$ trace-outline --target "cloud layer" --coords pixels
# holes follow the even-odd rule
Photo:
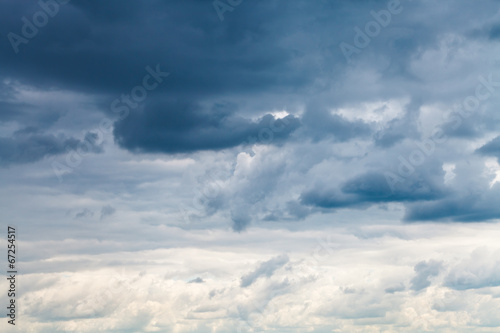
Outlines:
[[[22,319],[27,332],[123,332],[164,331],[187,332],[232,332],[252,329],[273,332],[423,332],[498,332],[499,267],[497,246],[500,187],[500,66],[500,13],[497,2],[426,1],[313,1],[305,0],[235,1],[198,1],[103,2],[44,0],[38,2],[0,1],[0,183],[0,209],[4,221],[20,229],[22,273]]]

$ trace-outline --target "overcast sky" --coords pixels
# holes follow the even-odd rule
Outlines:
[[[0,1],[0,205],[2,228],[16,226],[19,246],[19,313],[15,329],[3,319],[0,325],[12,332],[169,332],[182,333],[275,332],[497,332],[500,328],[500,163],[500,3],[493,0],[392,0],[386,1],[266,0],[100,1],[82,0]],[[2,290],[1,305],[9,301]]]

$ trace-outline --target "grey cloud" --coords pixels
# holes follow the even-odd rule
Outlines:
[[[404,179],[391,189],[387,180],[386,175],[375,172],[371,172],[355,177],[345,182],[338,188],[316,188],[302,193],[300,200],[302,204],[326,208],[340,208],[354,206],[365,207],[374,203],[395,202],[408,202],[424,200],[434,200],[445,196],[445,192],[442,186],[438,184],[430,177],[424,174],[415,173],[412,177]]]
[[[383,9],[386,4],[371,1],[345,2],[276,1],[255,3],[235,10],[221,23],[210,4],[191,0],[180,3],[155,1],[151,4],[131,3],[125,6],[119,0],[104,3],[70,2],[16,56],[7,41],[0,46],[2,88],[2,122],[14,121],[44,128],[42,134],[19,134],[1,139],[2,164],[29,163],[63,152],[79,143],[70,137],[60,138],[47,130],[61,119],[64,111],[11,101],[15,93],[12,82],[45,92],[61,89],[88,96],[88,102],[110,116],[110,102],[140,83],[145,74],[145,66],[158,64],[172,75],[126,118],[116,122],[113,135],[116,143],[122,148],[136,153],[173,154],[224,150],[257,142],[285,147],[306,142],[316,149],[324,149],[315,157],[318,164],[327,159],[342,159],[336,150],[349,151],[342,156],[359,156],[385,152],[384,158],[397,160],[397,149],[406,144],[405,139],[419,139],[421,106],[436,104],[447,106],[464,97],[464,93],[475,87],[478,75],[484,70],[492,71],[492,57],[484,52],[485,61],[471,63],[460,55],[473,42],[485,43],[485,49],[497,43],[485,40],[485,32],[495,38],[498,22],[494,16],[495,3],[488,1],[479,6],[446,2],[431,16],[426,2],[407,2],[404,10],[347,65],[338,45],[342,41],[353,43],[355,25],[361,27],[372,18],[370,11]],[[442,216],[439,208],[465,197],[462,188],[442,186],[436,178],[443,176],[439,167],[424,165],[418,168],[421,173],[402,182],[391,193],[383,180],[384,168],[374,157],[363,160],[344,161],[353,172],[344,182],[310,188],[299,180],[294,180],[299,200],[288,198],[277,207],[265,207],[263,198],[268,198],[275,187],[267,187],[267,182],[253,179],[255,185],[245,191],[232,190],[218,196],[207,204],[209,215],[225,209],[230,213],[234,230],[241,231],[261,212],[269,222],[284,219],[303,219],[313,212],[345,207],[365,208],[383,202],[403,202],[408,210],[407,220],[454,218],[452,209]],[[361,103],[404,98],[410,100],[402,116],[382,124],[365,120],[352,120],[330,111],[345,107],[356,107]],[[2,9],[4,31],[19,31],[22,16],[31,13],[38,6],[17,2]],[[495,132],[494,122],[479,113],[457,132],[447,134],[466,140],[479,137],[483,129]],[[289,174],[296,172],[315,179],[313,163],[298,161],[280,181],[289,181]],[[279,130],[274,131],[270,123],[275,119],[270,113],[282,109],[295,112],[275,124]],[[486,145],[478,152],[497,156],[494,147]],[[482,40],[470,34],[479,24],[483,29]],[[21,153],[25,146],[39,147],[28,156]],[[450,161],[460,157],[458,150],[445,156]],[[496,216],[496,211],[487,206],[485,218]],[[451,63],[449,70],[441,72],[438,65]],[[429,207],[435,214],[418,213]],[[470,214],[470,218],[484,218],[479,214]],[[355,149],[348,143],[359,144]]]
[[[404,117],[394,119],[388,122],[388,124],[381,130],[375,133],[374,140],[375,145],[385,148],[389,148],[407,138],[419,139],[420,134],[417,127],[420,110],[421,102],[413,101],[406,106]]]
[[[36,128],[30,127],[15,132],[12,137],[0,137],[0,165],[5,167],[14,164],[22,164],[35,162],[47,157],[62,154],[66,152],[80,148],[88,150],[95,153],[99,153],[103,151],[101,146],[96,144],[97,138],[95,133],[87,133],[83,141],[73,138],[68,138],[63,135],[56,136],[52,134],[46,134]]]
[[[314,189],[307,191],[303,192],[300,197],[300,202],[304,205],[308,205],[320,207],[325,208],[339,208],[348,207],[354,205],[358,203],[353,197],[348,197],[341,194],[338,190],[332,189]]]
[[[300,220],[305,218],[306,217],[311,213],[311,209],[302,205],[295,201],[288,201],[286,205],[286,209],[289,214],[295,218]]]
[[[500,24],[498,24],[491,27],[491,29],[489,31],[489,38],[493,40],[500,39]]]
[[[37,86],[45,85],[107,95],[110,101],[134,87],[143,76],[145,65],[161,63],[163,70],[172,71],[172,76],[149,97],[144,111],[135,113],[115,125],[115,138],[122,148],[135,151],[172,153],[223,149],[243,144],[249,136],[258,137],[261,130],[268,126],[269,115],[255,122],[241,113],[228,114],[214,109],[201,111],[196,105],[218,103],[235,95],[251,106],[265,94],[271,95],[265,106],[270,109],[289,103],[291,96],[296,100],[309,94],[308,88],[318,78],[331,78],[343,72],[343,67],[331,65],[343,58],[337,47],[340,38],[352,38],[351,27],[358,22],[358,13],[372,8],[374,4],[360,1],[353,9],[343,3],[315,3],[300,1],[300,9],[286,1],[275,1],[271,4],[258,2],[244,10],[235,11],[222,25],[216,15],[207,15],[206,9],[212,9],[212,5],[195,1],[175,3],[154,1],[155,11],[151,12],[151,5],[133,4],[124,7],[121,2],[111,1],[106,3],[92,4],[84,2],[66,4],[37,37],[24,46],[19,55],[14,55],[8,44],[4,45],[1,60],[11,65],[3,68],[0,76],[14,76],[24,82]],[[349,122],[340,116],[312,110],[306,113],[305,120],[309,126],[307,132],[315,141],[328,136],[340,141],[369,136],[370,126],[361,121]],[[298,126],[298,119],[289,116],[290,123],[282,131],[274,133],[275,142],[286,140]],[[156,96],[166,96],[191,102],[177,105],[155,102]],[[18,31],[19,22],[10,15],[3,20],[7,31]],[[18,3],[10,8],[21,15],[30,10],[28,6]],[[176,31],[162,35],[162,43],[141,36],[156,36],[158,31]],[[309,19],[316,18],[319,12],[329,18],[309,27]],[[307,33],[316,34],[324,41],[313,42],[304,36],[305,25]],[[262,109],[253,107],[246,111],[252,114],[261,113]],[[159,12],[176,13],[165,20]],[[37,54],[36,61],[30,57],[31,52]],[[146,21],[152,24],[136,24]],[[304,22],[297,25],[288,22]],[[334,35],[326,31],[338,31]],[[323,111],[326,105],[318,105]],[[147,127],[152,123],[158,126]]]
[[[241,206],[237,207],[231,211],[231,219],[233,223],[232,226],[233,230],[239,232],[245,230],[250,223],[251,221],[251,217],[248,213],[248,208],[246,208],[243,212]]]
[[[258,143],[278,143],[288,137],[301,124],[296,117],[290,115],[282,119],[276,119],[271,115],[266,115],[255,121],[238,116],[232,108],[224,105],[215,105],[210,111],[206,110],[195,104],[178,101],[174,101],[159,105],[141,112],[135,112],[123,120],[116,123],[114,132],[117,143],[122,147],[137,152],[151,152],[182,153],[199,150],[218,150],[243,145]]]
[[[320,140],[329,137],[341,142],[360,137],[367,137],[371,133],[371,129],[370,125],[360,120],[354,121],[349,121],[339,115],[330,113],[324,106],[313,105],[309,106],[302,119],[308,135],[314,140]]]
[[[484,248],[482,249],[478,249],[471,253],[471,256],[459,263],[451,269],[445,279],[445,285],[451,288],[458,290],[478,289],[488,287],[495,287],[500,286],[500,262],[498,259],[498,253],[491,253]]]
[[[210,3],[191,0],[180,3],[155,1],[151,4],[132,3],[125,6],[116,0],[104,3],[72,2],[64,6],[48,25],[15,56],[8,42],[1,45],[0,60],[7,64],[0,73],[4,77],[13,77],[27,84],[39,87],[47,86],[103,95],[110,101],[133,88],[143,76],[145,66],[160,63],[164,70],[172,71],[172,75],[149,97],[143,111],[133,112],[129,117],[116,123],[114,134],[116,141],[122,148],[137,152],[174,153],[224,149],[244,144],[249,136],[257,137],[266,128],[270,115],[251,121],[263,111],[315,98],[322,91],[336,86],[332,81],[341,80],[352,68],[345,66],[345,60],[338,46],[341,41],[352,42],[354,34],[352,28],[372,19],[369,10],[382,9],[385,4],[368,1],[352,3],[336,2],[332,3],[299,1],[296,6],[288,1],[258,2],[234,12],[221,24]],[[334,108],[346,103],[369,101],[375,98],[408,95],[408,82],[413,84],[417,78],[410,75],[408,65],[416,52],[435,45],[437,37],[448,32],[460,33],[453,24],[444,24],[444,20],[415,20],[409,13],[428,13],[425,4],[412,2],[398,18],[405,17],[404,27],[388,28],[357,55],[361,64],[367,61],[377,66],[379,61],[391,63],[389,67],[380,71],[385,83],[377,89],[369,89],[360,81],[347,93],[340,91],[330,103],[323,101],[304,113],[304,135],[317,141],[329,137],[339,142],[368,137],[372,132],[371,125],[361,121],[350,121],[326,111],[330,106]],[[414,136],[412,117],[393,122],[375,135],[375,144],[388,148],[408,136]],[[4,31],[19,31],[19,17],[37,7],[17,2],[2,13],[14,12],[18,15],[3,15]],[[299,119],[289,116],[290,123],[280,132],[274,133],[274,143],[287,141],[299,126]],[[226,100],[236,101],[241,106],[246,103],[245,111],[227,112],[208,107]],[[451,6],[441,13],[450,22],[462,22],[461,15],[468,6]],[[490,14],[491,3],[474,11],[480,19]],[[173,103],[160,101],[158,96],[190,102]],[[161,43],[156,40],[159,31],[165,31]],[[159,13],[176,13],[165,18]]]
[[[397,292],[401,292],[405,290],[407,288],[402,284],[399,285],[390,287],[389,287],[385,289],[385,292],[391,294],[393,294]]]
[[[75,219],[78,219],[92,217],[94,216],[94,212],[87,208],[84,209],[76,214],[75,217]]]
[[[200,277],[196,277],[196,278],[189,281],[187,282],[190,283],[195,283],[197,284],[206,282]]]
[[[500,136],[498,136],[492,140],[481,147],[477,150],[477,152],[483,155],[496,156],[500,161]]]
[[[103,206],[100,213],[100,220],[104,220],[103,219],[112,215],[116,212],[116,209],[113,207],[109,205],[105,205],[107,206]]]
[[[393,189],[390,188],[386,176],[378,173],[368,173],[349,180],[342,187],[342,192],[347,194],[356,195],[361,200],[371,202],[397,202],[406,201],[429,200],[439,198],[443,196],[443,190],[439,185],[434,183],[431,178],[423,174],[416,173],[410,178],[405,179],[403,182],[396,184]]]
[[[493,111],[491,105],[485,105],[484,109],[475,111],[465,119],[459,112],[453,112],[447,116],[445,123],[441,127],[446,135],[445,136],[466,139],[470,139],[483,137],[487,133],[496,133],[500,119],[498,115]]]
[[[442,127],[442,129],[446,135],[451,137],[468,138],[472,138],[477,137],[481,132],[479,127],[477,126],[481,124],[471,122],[473,121],[469,121],[464,123],[457,127],[454,123],[445,123]]]
[[[203,204],[204,212],[209,215],[225,210],[229,211],[233,230],[239,232],[243,231],[249,226],[251,222],[260,219],[259,214],[265,215],[261,218],[267,222],[283,218],[292,220],[291,216],[284,216],[282,209],[274,205],[273,201],[276,196],[275,192],[286,178],[288,171],[289,163],[284,155],[279,152],[282,147],[269,147],[256,154],[251,146],[247,151],[238,154],[240,162],[228,168],[227,172],[220,172],[219,176],[214,178],[209,175],[200,179],[200,192],[207,194],[198,197]],[[294,216],[303,214],[309,208],[293,207],[288,203],[284,204],[291,209],[290,215]],[[254,168],[248,168],[251,165],[259,166]]]
[[[484,169],[484,161],[478,159],[474,160],[458,160],[455,164],[452,181],[445,182],[445,173],[443,169],[443,161],[439,160],[440,156],[434,155],[427,158],[424,164],[415,168],[412,174],[407,177],[399,177],[396,182],[391,183],[393,175],[387,173],[390,169],[383,171],[373,171],[353,177],[339,184],[333,183],[318,182],[315,186],[302,192],[299,201],[303,205],[330,210],[344,208],[364,209],[376,204],[391,202],[399,202],[404,204],[405,210],[404,221],[474,222],[488,221],[500,218],[500,210],[496,201],[499,195],[500,187],[498,183],[491,185],[494,178],[493,174],[486,175]],[[495,154],[497,144],[497,138],[480,149],[481,153]],[[447,151],[442,153],[454,159],[454,154]],[[387,156],[395,156],[390,151]]]
[[[11,121],[15,121],[29,127],[42,126],[46,127],[52,124],[61,117],[61,113],[53,110],[45,110],[37,106],[25,102],[15,101],[6,101],[14,96],[13,88],[3,84],[0,88],[4,90],[2,98],[0,102],[0,107],[2,111],[0,114],[0,121],[4,122]]]
[[[27,45],[21,45],[19,54],[15,54],[9,42],[1,44],[1,62],[9,62],[12,67],[2,69],[5,75],[15,74],[18,78],[40,84],[48,82],[55,86],[65,86],[90,91],[105,91],[117,93],[130,88],[130,82],[144,69],[144,63],[156,63],[160,58],[178,73],[176,84],[169,87],[176,95],[188,91],[197,94],[207,94],[235,89],[246,91],[264,90],[270,87],[280,86],[289,89],[295,89],[312,80],[321,69],[307,62],[302,65],[296,63],[302,59],[307,59],[308,53],[301,51],[292,43],[286,41],[292,28],[294,35],[301,31],[293,26],[284,27],[290,16],[301,21],[315,16],[319,7],[335,17],[341,17],[336,9],[344,5],[319,3],[315,6],[301,1],[301,11],[287,1],[275,1],[271,4],[259,1],[243,10],[235,11],[222,25],[213,8],[212,3],[190,0],[181,3],[154,1],[150,4],[132,3],[125,5],[117,0],[104,3],[71,2],[61,8],[57,16]],[[21,3],[2,5],[9,8],[11,15],[3,15],[2,20],[5,30],[20,33],[20,17],[32,11],[37,6]],[[144,38],[144,36],[155,36],[159,31],[169,32],[162,34],[161,43],[155,38]],[[332,29],[339,24],[333,20],[329,24]],[[29,54],[38,54],[35,60]],[[276,40],[282,40],[281,46]]]
[[[265,286],[254,294],[255,295],[251,302],[246,302],[237,306],[239,316],[244,320],[248,320],[251,314],[262,313],[267,311],[274,312],[278,310],[272,302],[276,298],[281,295],[289,294],[294,291],[297,291],[298,285],[293,283],[286,278],[281,281],[268,281]]]
[[[492,189],[486,189],[481,193],[457,194],[452,197],[432,202],[419,202],[408,205],[405,217],[405,221],[446,221],[469,222],[485,221],[493,219],[500,218],[500,209],[498,206],[497,199],[500,194],[500,188],[497,183]]]
[[[437,276],[440,272],[442,268],[442,263],[434,260],[426,261],[422,261],[417,264],[414,268],[416,274],[410,282],[412,290],[419,291],[426,288],[431,285],[430,278]]]
[[[268,277],[272,276],[275,271],[285,265],[289,260],[288,255],[284,254],[271,259],[268,261],[262,263],[253,271],[248,273],[241,278],[240,286],[244,288],[249,286],[255,282],[258,278],[263,276]]]
[[[495,330],[498,322],[498,286],[498,254],[480,254],[453,267],[455,259],[478,241],[494,247],[497,225],[440,225],[435,222],[464,221],[473,223],[499,218],[499,184],[489,187],[496,174],[485,164],[486,156],[500,157],[498,138],[473,153],[478,144],[498,135],[498,90],[458,127],[443,125],[449,140],[439,144],[420,166],[391,187],[385,172],[398,172],[399,156],[407,157],[441,119],[441,113],[473,93],[480,75],[498,80],[498,3],[494,1],[402,1],[404,9],[347,63],[338,45],[343,41],[354,44],[355,30],[373,19],[371,12],[385,9],[388,1],[245,0],[220,23],[211,0],[162,1],[71,1],[15,55],[5,35],[11,31],[20,33],[23,15],[30,19],[39,6],[39,1],[0,1],[0,24],[4,35],[0,48],[0,163],[26,163],[21,167],[1,170],[2,212],[11,221],[25,226],[22,237],[33,260],[29,273],[43,272],[43,263],[64,254],[95,261],[105,275],[124,267],[126,281],[138,287],[137,294],[123,293],[121,304],[101,299],[104,279],[93,279],[69,262],[62,262],[61,273],[68,267],[76,274],[67,282],[49,289],[39,286],[26,295],[26,329],[52,331],[74,328],[76,315],[84,319],[87,331],[96,331],[105,319],[112,331],[180,328],[209,332],[217,321],[218,331],[235,332],[238,322],[256,323],[254,330],[287,332],[310,328],[315,332],[379,330],[446,330],[442,322],[457,330],[471,317],[464,330]],[[55,180],[47,157],[65,153],[86,141],[93,153],[103,151],[96,134],[79,135],[84,128],[94,128],[104,116],[114,121],[114,132],[104,134],[107,155],[92,156],[80,167],[71,169],[61,184]],[[172,74],[123,119],[117,121],[111,102],[141,84],[148,65]],[[293,250],[294,255],[326,254],[313,239],[331,232],[337,249],[348,257],[328,260],[319,265],[300,261],[296,270],[286,256],[261,255]],[[462,312],[446,313],[438,299],[451,288],[459,290],[468,306]],[[406,262],[415,256],[437,255],[452,268],[444,273],[438,261]],[[224,175],[213,182],[202,175],[211,169],[222,170]],[[81,232],[98,219],[120,223],[99,223],[100,232]],[[168,282],[157,275],[158,259],[167,271]],[[256,228],[245,234],[228,234],[229,225],[239,233],[253,224]],[[291,115],[270,125],[279,111],[286,111]],[[197,278],[200,271],[211,271],[216,279]],[[441,282],[442,274],[446,283],[421,293],[435,280]],[[432,228],[403,222],[433,221]],[[103,317],[86,320],[93,309]],[[28,274],[34,282],[48,274]],[[171,308],[175,312],[168,318],[159,318]],[[131,252],[149,257],[129,259]],[[244,265],[251,260],[260,260],[252,267]],[[123,210],[115,220],[114,207]],[[416,268],[405,281],[406,271]],[[90,289],[77,288],[81,281]],[[411,103],[400,109],[403,100]]]

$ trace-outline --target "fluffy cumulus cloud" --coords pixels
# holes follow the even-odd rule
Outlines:
[[[26,282],[21,286],[19,323],[26,332],[233,332],[237,331],[314,332],[493,332],[498,331],[499,270],[497,245],[500,187],[500,62],[500,12],[497,1],[467,2],[453,0],[321,1],[294,0],[248,1],[108,1],[104,2],[45,0],[34,2],[0,0],[0,181],[0,208],[4,222],[18,227]]]
[[[303,329],[319,332],[333,330],[347,332],[369,330],[377,332],[386,329],[403,332],[433,331],[438,332],[494,332],[499,321],[495,310],[499,305],[497,242],[500,230],[497,226],[487,230],[472,224],[460,229],[436,224],[432,230],[411,226],[362,227],[359,231],[367,234],[406,233],[409,239],[392,236],[358,238],[338,227],[302,233],[301,240],[297,242],[295,232],[282,230],[266,231],[258,228],[243,235],[221,230],[211,233],[170,228],[158,228],[150,233],[160,236],[155,240],[151,235],[148,241],[137,241],[143,248],[135,251],[117,251],[115,241],[91,243],[100,250],[96,253],[89,253],[88,241],[75,239],[60,243],[35,242],[24,251],[44,245],[47,252],[55,251],[50,261],[43,262],[44,254],[38,254],[24,263],[24,290],[20,300],[24,305],[24,329],[39,332],[156,331],[174,326],[178,332],[243,331],[292,332]],[[282,243],[264,248],[258,245],[278,239]],[[197,248],[176,243],[196,239]],[[161,248],[143,249],[146,243],[164,244]],[[474,237],[481,237],[484,246],[478,247]],[[234,246],[235,241],[244,242],[245,246]],[[457,239],[463,239],[459,246],[454,244]]]

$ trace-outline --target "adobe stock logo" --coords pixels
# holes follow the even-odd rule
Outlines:
[[[19,53],[19,46],[22,44],[28,44],[30,40],[31,40],[37,36],[40,28],[42,28],[48,24],[49,18],[53,18],[60,11],[60,5],[67,4],[70,0],[41,0],[37,2],[41,9],[33,14],[31,21],[25,15],[21,19],[23,25],[21,29],[21,35],[11,32],[8,33],[7,37],[15,53]]]

